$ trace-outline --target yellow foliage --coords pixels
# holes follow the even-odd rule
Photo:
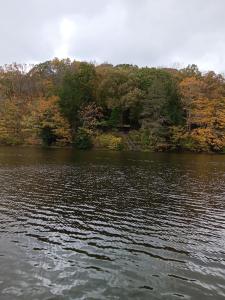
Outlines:
[[[210,128],[199,128],[192,130],[192,131],[190,135],[194,142],[196,142],[197,146],[197,148],[201,151],[220,151],[224,149],[225,149],[225,136],[224,134],[220,134],[212,129]]]
[[[18,144],[23,142],[23,138],[21,132],[22,128],[21,123],[21,117],[20,110],[16,102],[16,101],[9,99],[3,101],[1,108],[0,115],[0,143],[9,144]]]
[[[57,143],[64,144],[71,143],[72,139],[70,130],[69,123],[64,119],[59,110],[58,103],[58,97],[54,96],[53,96],[46,99],[42,97],[38,103],[37,109],[37,113],[39,128],[41,129],[46,127],[51,128],[53,133],[57,136]]]
[[[122,146],[122,139],[121,137],[117,137],[111,134],[103,134],[101,135],[96,137],[96,143],[97,147],[110,149],[111,150],[120,150]]]

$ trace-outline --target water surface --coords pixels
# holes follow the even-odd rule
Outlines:
[[[205,299],[224,299],[225,295],[225,156],[184,154],[162,154],[114,152],[79,152],[71,150],[51,149],[0,148],[0,300],[10,300],[111,299]]]

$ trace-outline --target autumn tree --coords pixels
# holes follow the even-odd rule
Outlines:
[[[98,126],[103,118],[104,117],[102,108],[98,106],[94,103],[93,102],[89,104],[81,108],[81,109],[79,112],[79,116],[83,127],[91,130],[95,130]]]
[[[63,145],[71,143],[72,139],[71,138],[71,133],[70,129],[69,124],[61,114],[59,109],[58,102],[58,96],[53,96],[46,99],[42,97],[38,103],[36,115],[36,125],[39,129],[39,134],[42,139],[44,144],[49,145],[54,144],[52,143]]]

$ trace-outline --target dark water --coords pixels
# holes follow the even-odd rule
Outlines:
[[[92,152],[81,153],[70,150],[55,150],[0,148],[0,300],[11,300],[108,299],[224,299],[225,295],[225,156],[180,154],[149,154],[127,153]]]

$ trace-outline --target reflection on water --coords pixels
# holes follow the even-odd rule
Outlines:
[[[29,299],[43,300],[75,299],[224,299],[225,295],[225,157],[212,155],[125,153],[95,152],[77,152],[70,150],[54,150],[9,148],[0,148],[0,300]]]

